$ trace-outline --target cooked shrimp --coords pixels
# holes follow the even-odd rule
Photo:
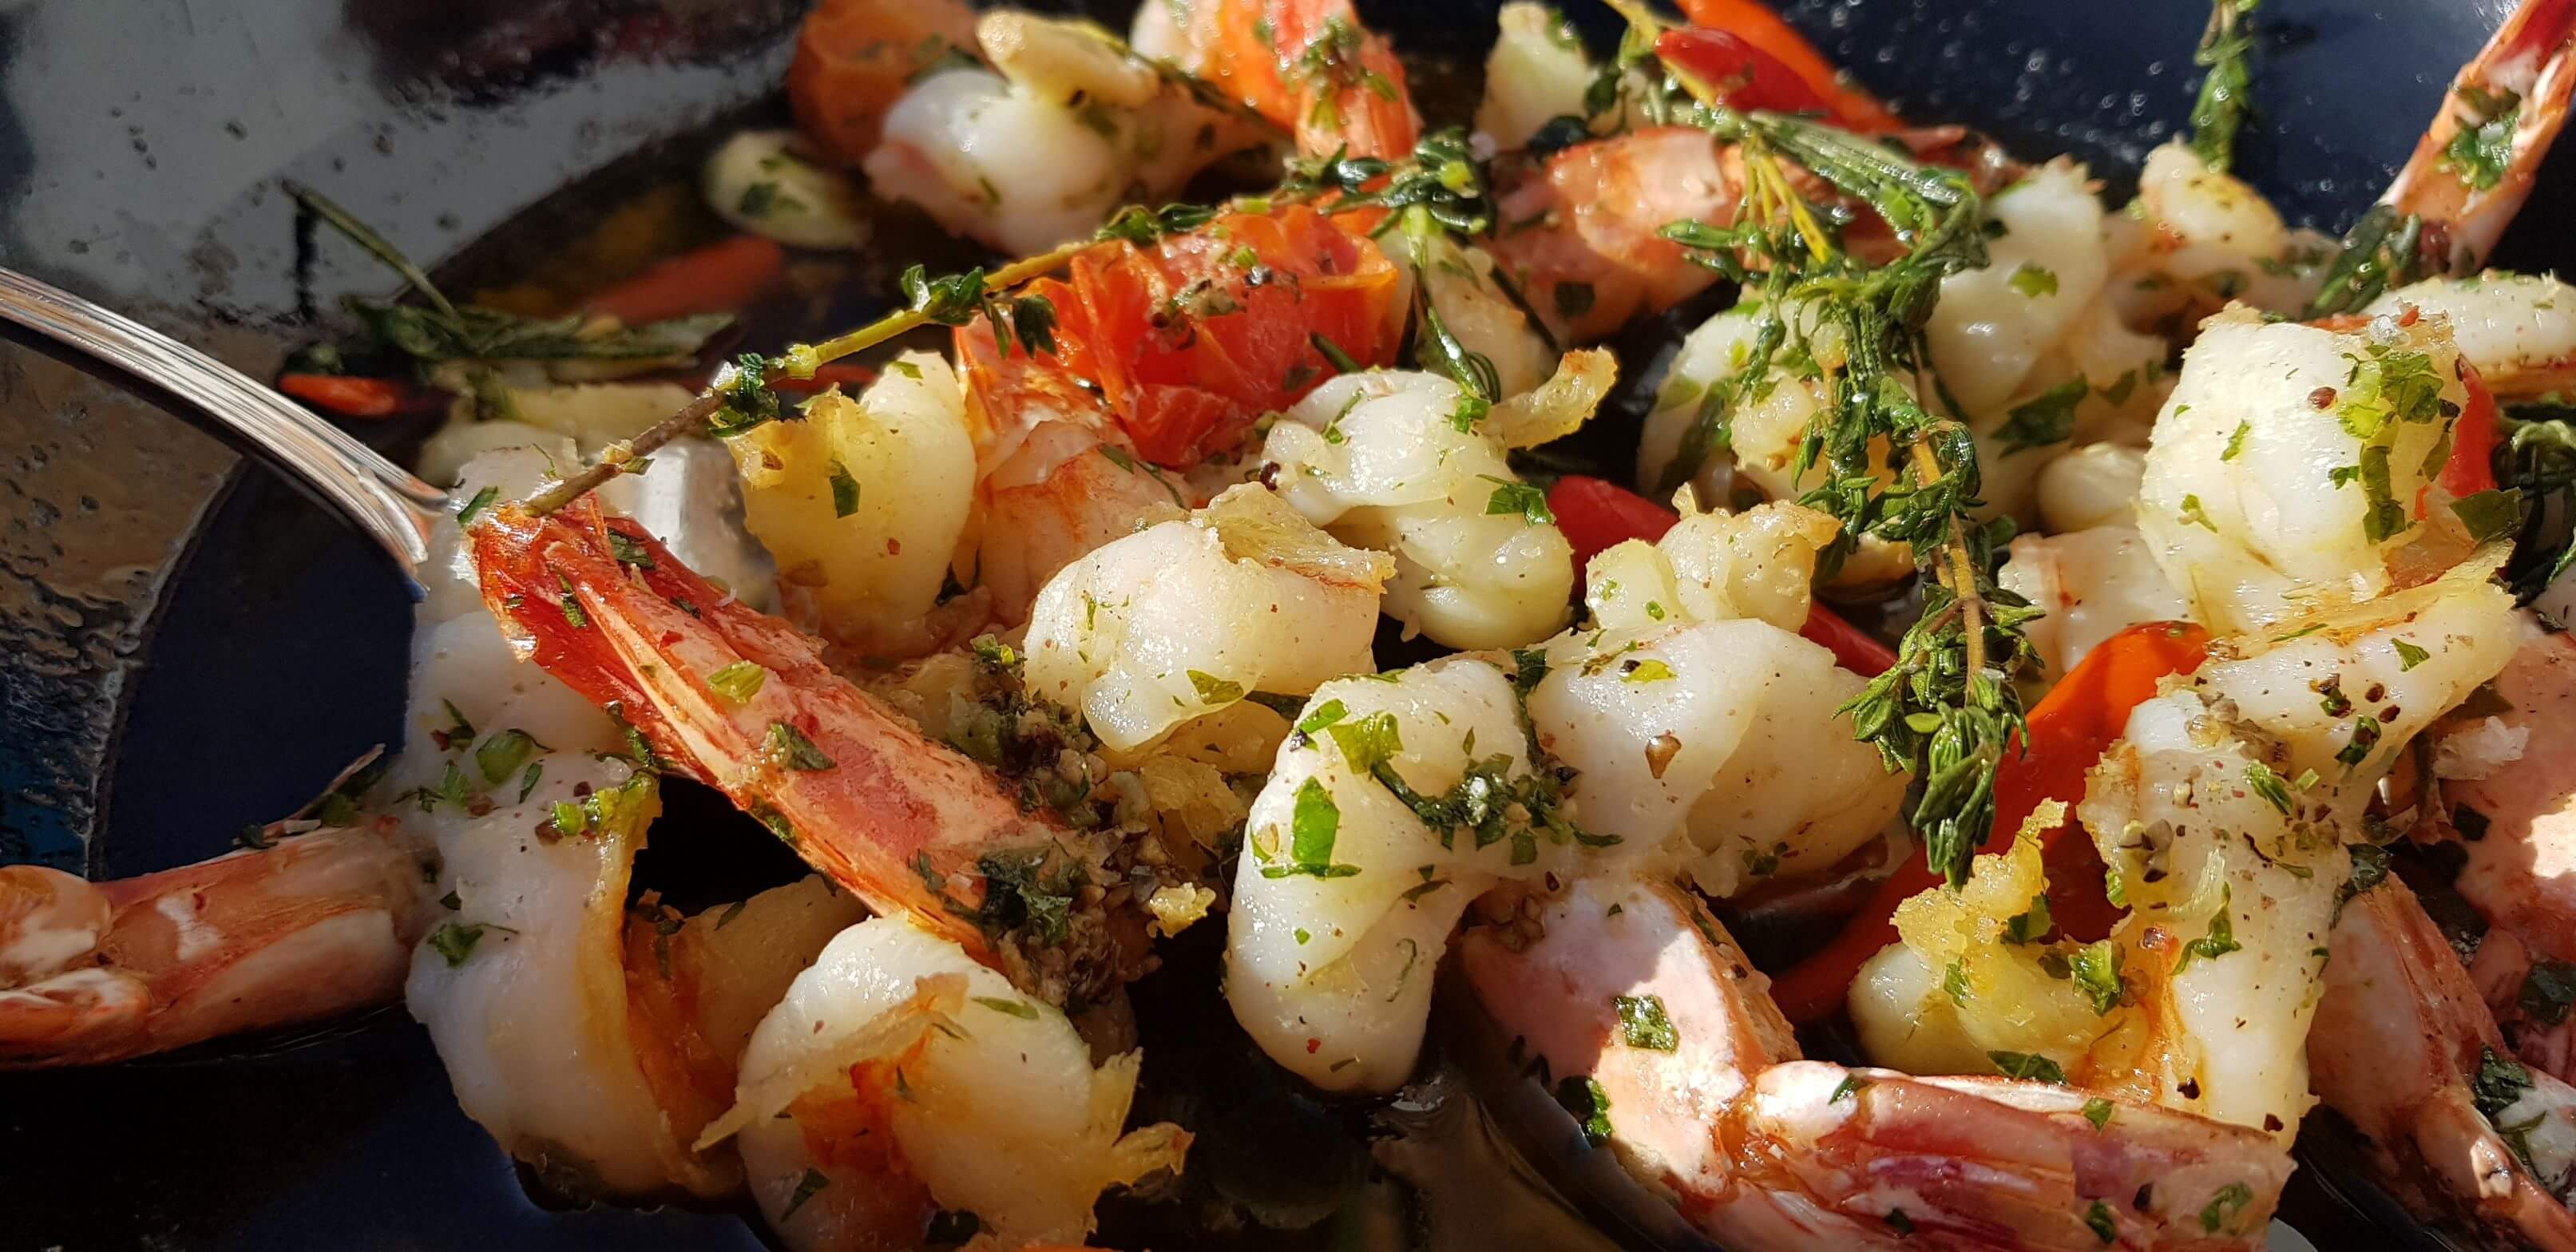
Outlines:
[[[2046,612],[2023,628],[2041,664],[2041,680],[2052,683],[2070,671],[2096,646],[2136,623],[2186,618],[2188,606],[2171,585],[2134,525],[2105,525],[2053,535],[2016,536],[1997,579],[2005,587]]]
[[[1673,623],[1646,629],[1562,636],[1547,647],[1548,671],[1528,693],[1528,713],[1542,746],[1577,772],[1568,794],[1587,829],[1623,840],[1617,858],[1658,871],[1684,871],[1705,891],[1723,898],[1768,878],[1798,878],[1833,866],[1886,831],[1903,800],[1908,776],[1888,771],[1874,748],[1853,738],[1848,722],[1830,713],[1861,692],[1867,680],[1838,666],[1829,650],[1763,620],[1687,621],[1676,604]]]
[[[2047,891],[2037,846],[2024,838],[2007,853],[1983,856],[1962,893],[1932,890],[1899,907],[1900,944],[1883,951],[1853,988],[1851,1006],[1874,1056],[1919,1072],[1982,1068],[1992,1053],[2046,1056],[2077,1083],[2271,1132],[2286,1145],[2309,1103],[2304,1048],[2338,887],[2349,876],[2344,841],[2354,836],[2377,783],[2415,734],[2497,671],[2510,651],[2511,596],[2487,583],[2484,563],[2268,639],[2239,639],[2182,683],[2131,711],[2124,734],[2093,771],[2079,813],[2131,913],[2101,943],[2043,942],[2049,919],[2030,902]],[[2055,815],[2038,814],[2033,831],[2056,825]]]
[[[2025,381],[2046,350],[2065,336],[2102,290],[2109,270],[2101,239],[2105,214],[2083,168],[2062,158],[2035,169],[1985,203],[1985,218],[2003,228],[1988,245],[1989,265],[1948,276],[1924,333],[1944,385],[1967,414],[2000,416],[2006,402],[2022,394]]]
[[[1297,511],[1347,544],[1391,553],[1396,571],[1386,591],[1386,613],[1450,648],[1493,648],[1526,645],[1552,634],[1565,620],[1574,575],[1571,550],[1536,488],[1523,484],[1509,466],[1502,441],[1474,420],[1461,419],[1463,394],[1453,381],[1429,374],[1374,371],[1335,378],[1289,409],[1271,428],[1262,452],[1262,475]]]
[[[1494,884],[1566,874],[1598,853],[1542,820],[1553,777],[1538,773],[1511,679],[1485,661],[1454,657],[1395,673],[1325,682],[1310,698],[1249,816],[1229,917],[1225,993],[1238,1021],[1272,1060],[1326,1091],[1388,1091],[1403,1082],[1413,1068],[1429,1011],[1434,973],[1455,924],[1468,903]]]
[[[1008,1248],[1078,1241],[1093,1228],[1092,1206],[1100,1191],[1180,1167],[1191,1136],[1166,1122],[1123,1133],[1142,1054],[1128,1051],[1094,1069],[1090,1048],[1057,1007],[1030,999],[947,941],[895,918],[853,925],[830,942],[753,1031],[731,1110],[700,1138],[701,1148],[734,1137],[763,1215],[787,1247],[802,1252],[917,1246],[940,1210],[973,1214],[981,1247]]]
[[[1011,253],[1032,253],[1089,234],[1123,203],[1169,198],[1206,164],[1269,140],[1270,130],[1245,114],[1204,103],[1187,84],[1129,52],[1105,32],[1087,23],[1003,10],[987,13],[976,23],[976,37],[993,69],[954,68],[920,79],[885,115],[882,142],[865,158],[864,169],[881,194],[918,203],[945,226]]]
[[[2569,57],[2576,48],[2576,4],[2565,0],[2522,0],[2508,19],[2453,80],[2436,115],[2406,165],[2381,198],[2382,204],[2425,223],[2422,253],[2446,273],[2465,274],[2479,269],[2529,194],[2540,165],[2566,119],[2571,92],[2576,92],[2576,69]]]
[[[2551,749],[2576,732],[2576,642],[2566,635],[2535,630],[2527,619],[2509,633],[2519,644],[2493,688],[2506,706],[2483,716],[2454,718],[2434,732],[2432,765],[2442,801],[2454,807],[2438,816],[2463,834],[2477,834],[2463,844],[2468,860],[2454,885],[2489,923],[2541,957],[2576,961],[2576,893],[2565,866],[2576,846],[2576,777],[2569,776],[2566,754]]]
[[[1596,73],[1585,52],[1579,33],[1555,8],[1528,0],[1512,0],[1499,10],[1497,38],[1485,61],[1484,93],[1474,119],[1476,131],[1491,138],[1499,151],[1522,149],[1541,128],[1558,117],[1585,117],[1584,96]]]
[[[2306,1050],[2319,1097],[2361,1131],[2378,1174],[2418,1213],[2457,1215],[2500,1241],[2554,1249],[2576,1248],[2576,1220],[2560,1195],[2576,1168],[2576,1091],[2558,1078],[2514,1064],[2494,1021],[2441,932],[2403,882],[2393,876],[2349,899],[2334,927],[2323,992]]]
[[[844,164],[856,165],[877,147],[885,116],[918,74],[975,46],[975,13],[960,0],[825,0],[808,13],[799,30],[795,53],[786,76],[786,91],[798,126],[825,151]]]
[[[2266,629],[2317,604],[2357,603],[2398,585],[2393,567],[2410,543],[2440,538],[2448,515],[2426,518],[2424,490],[2440,467],[2453,425],[2470,398],[2447,325],[2438,318],[2383,317],[2351,330],[2266,321],[2240,308],[2209,320],[2186,356],[2182,376],[2156,423],[2138,501],[2139,526],[2168,577],[2192,607],[2192,616],[2222,634]]]
[[[2151,151],[2140,174],[2139,191],[2128,212],[2106,219],[2106,245],[2112,257],[2107,293],[2127,325],[2141,329],[2153,327],[2186,335],[2193,324],[2235,299],[2270,312],[2295,313],[2314,295],[2334,254],[2334,241],[2312,230],[2292,230],[2259,191],[2229,173],[2210,169],[2188,145],[2176,139]]]
[[[1667,1195],[1698,1229],[1729,1246],[1764,1252],[1812,1247],[2256,1248],[2292,1162],[2260,1134],[2147,1105],[2034,1081],[1926,1078],[1799,1060],[1795,1038],[1768,996],[1768,985],[1712,917],[1676,888],[1615,879],[1579,881],[1526,924],[1470,932],[1461,942],[1463,966],[1486,1007],[1560,1082],[1570,1104],[1591,1112],[1586,1126],[1638,1180]]]
[[[984,857],[1001,851],[1042,852],[1069,836],[1043,813],[1028,813],[981,767],[883,709],[822,662],[817,641],[741,605],[688,570],[640,528],[585,503],[543,519],[506,505],[477,520],[470,537],[486,602],[514,637],[514,647],[577,693],[604,707],[613,704],[668,768],[722,789],[835,882],[881,912],[914,916],[979,955],[989,948],[971,913],[985,898]]]
[[[2043,530],[2052,535],[2107,526],[2134,528],[2136,502],[2144,475],[2145,457],[2144,449],[2117,443],[2089,443],[2050,459],[2037,476],[2036,505]]]
[[[2365,311],[2372,315],[2391,315],[2407,307],[2448,320],[2461,356],[2477,369],[2481,381],[2495,396],[2527,400],[2576,386],[2576,289],[2555,277],[2488,272],[2467,277],[2430,279],[2385,293]]]
[[[239,1032],[303,1024],[392,1000],[413,945],[436,911],[425,874],[436,858],[408,824],[392,816],[286,837],[272,825],[272,846],[236,851],[199,863],[134,878],[93,883],[39,865],[0,866],[0,1067],[101,1063],[170,1049]]]
[[[1793,503],[1766,503],[1740,513],[1689,511],[1656,541],[1628,540],[1600,552],[1587,564],[1585,601],[1597,627],[1618,631],[1643,631],[1665,622],[1709,622],[1756,619],[1793,634],[1807,621],[1811,607],[1810,586],[1819,552],[1838,534],[1839,524],[1829,516]]]
[[[1387,40],[1362,26],[1349,0],[1164,0],[1138,6],[1131,39],[1141,55],[1169,61],[1295,134],[1298,152],[1312,157],[1344,152],[1351,156],[1399,159],[1411,151],[1422,127],[1410,101],[1403,64]]]
[[[1081,712],[1092,731],[1113,751],[1133,751],[1190,720],[1232,705],[1255,692],[1303,696],[1328,678],[1373,669],[1370,647],[1378,614],[1379,590],[1394,566],[1383,554],[1343,547],[1258,485],[1234,487],[1186,522],[1167,522],[1114,542],[1067,567],[1038,596],[1027,635],[1025,680],[1033,694]]]
[[[689,1151],[690,1127],[675,1123],[649,1076],[629,1008],[625,932],[628,870],[660,805],[652,778],[621,762],[555,752],[532,760],[539,771],[525,797],[484,796],[476,815],[460,796],[453,814],[433,814],[444,864],[439,881],[455,908],[412,956],[406,994],[413,1015],[427,1026],[462,1107],[508,1151],[572,1190],[605,1197],[647,1195],[674,1188],[707,1197],[728,1193],[740,1180],[729,1160],[696,1158]]]
[[[967,533],[977,479],[976,451],[967,429],[962,388],[945,360],[917,351],[900,356],[856,398],[828,389],[804,403],[802,420],[768,422],[726,442],[742,478],[746,525],[775,558],[788,605],[830,637],[863,654],[901,656],[927,651],[938,641],[923,628],[948,580],[952,558]]]
[[[1716,282],[1716,273],[1689,262],[1685,250],[1659,232],[1676,220],[1728,224],[1737,212],[1743,184],[1739,158],[1703,129],[1662,126],[1568,147],[1525,174],[1506,176],[1496,192],[1498,232],[1490,247],[1497,262],[1562,343],[1602,339],[1640,312],[1670,307]]]

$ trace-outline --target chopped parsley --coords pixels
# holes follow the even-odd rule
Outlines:
[[[2037,1081],[2057,1085],[2065,1085],[2067,1080],[2062,1068],[2054,1061],[2042,1055],[1996,1050],[1991,1050],[1986,1054],[2000,1075],[2013,1079]]]
[[[1678,1047],[1678,1033],[1668,1017],[1664,1003],[1658,995],[1649,994],[1641,996],[1616,996],[1614,1004],[1621,1026],[1623,1040],[1628,1047],[1673,1053]]]
[[[769,672],[758,663],[747,660],[740,660],[722,667],[708,675],[707,682],[711,690],[737,706],[748,703],[763,687]]]
[[[2410,671],[2430,657],[2428,651],[2403,639],[2393,640],[2393,647],[2400,661],[2401,672]]]
[[[1245,692],[1241,684],[1190,668],[1185,673],[1199,702],[1204,705],[1213,706],[1231,704],[1244,698]]]
[[[1318,780],[1309,777],[1295,793],[1291,824],[1290,864],[1262,866],[1263,877],[1275,879],[1299,875],[1327,878],[1348,877],[1360,872],[1356,866],[1331,862],[1341,817],[1337,806]]]
[[[849,473],[841,461],[836,458],[829,462],[829,482],[835,518],[847,518],[857,511],[860,498],[860,484]]]
[[[1479,475],[1486,480],[1499,484],[1489,497],[1484,511],[1488,515],[1520,514],[1528,525],[1552,525],[1556,520],[1548,505],[1545,492],[1535,486],[1490,475]]]
[[[2025,261],[2013,271],[2007,281],[2011,289],[2025,297],[2036,298],[2056,295],[2059,289],[2056,275],[2050,269]]]
[[[835,762],[825,754],[803,733],[788,723],[782,721],[770,723],[764,745],[768,758],[792,771],[807,772],[827,770],[835,768]]]
[[[1588,1145],[1598,1147],[1607,1142],[1614,1132],[1609,1117],[1610,1101],[1600,1083],[1588,1076],[1569,1076],[1558,1084],[1555,1091],[1555,1099],[1577,1122]]]
[[[2077,408],[2090,391],[2088,380],[2079,375],[2046,390],[2029,400],[2010,409],[1998,435],[2005,456],[2028,450],[2065,442],[2073,436]]]

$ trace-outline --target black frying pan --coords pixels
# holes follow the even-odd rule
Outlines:
[[[529,261],[620,193],[684,168],[715,121],[771,113],[799,5],[776,0],[354,0],[192,6],[182,0],[27,0],[0,8],[0,260],[187,337],[257,374],[318,333],[341,294],[386,286],[349,253],[300,246],[278,177],[316,184],[468,289]],[[398,738],[409,612],[395,577],[363,542],[209,436],[161,412],[149,391],[0,337],[0,863],[25,859],[115,877],[211,856],[239,826],[290,810],[362,748]],[[98,1070],[0,1075],[0,1248],[571,1248],[635,1242],[676,1249],[759,1246],[732,1213],[548,1211],[455,1104],[423,1032],[393,1009],[294,1040],[264,1040]],[[1207,1132],[1192,1167],[1227,1195],[1106,1216],[1159,1246],[1571,1246],[1588,1242],[1527,1175],[1581,1188],[1583,1168],[1548,1158],[1564,1135],[1498,1097],[1499,1132],[1477,1125],[1473,1108],[1388,1113],[1317,1105],[1228,1044],[1156,1052],[1169,1107]],[[2187,112],[2202,0],[1850,0],[1788,9],[1830,55],[1919,120],[1978,124],[2026,156],[2072,151],[2115,185]],[[2501,18],[2507,0],[2265,0],[2257,117],[2240,166],[2295,218],[2337,229],[2376,193],[2430,115],[2449,75]],[[2327,1248],[2422,1240],[2352,1167],[2352,1144],[2324,1135],[2286,1208]],[[1384,0],[1361,8],[1405,48],[1474,65],[1489,40],[1494,3]],[[1143,995],[1149,1039],[1230,1039],[1207,951],[1183,948],[1165,978],[1198,980],[1184,995]],[[2546,180],[2496,261],[2531,269],[2576,263],[2562,217],[2571,179]],[[1179,1231],[1217,1211],[1301,1221],[1344,1210],[1288,1234],[1197,1238]],[[717,895],[779,867],[706,857],[688,875]],[[1654,1215],[1623,1221],[1615,1196],[1577,1206],[1636,1246],[1656,1237]],[[1367,1149],[1396,1122],[1437,1155]],[[1351,1211],[1390,1213],[1394,1242],[1363,1240]],[[1454,1088],[1476,1073],[1472,1054],[1441,1072]],[[1419,1194],[1386,1178],[1382,1162],[1431,1185]],[[1534,1149],[1538,1167],[1513,1166],[1500,1143]],[[659,830],[652,857],[690,857]],[[1565,6],[1606,34],[1606,12]]]

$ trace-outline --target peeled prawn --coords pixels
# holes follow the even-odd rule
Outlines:
[[[1234,487],[1186,522],[1167,522],[1118,540],[1067,567],[1038,596],[1027,633],[1025,682],[1038,696],[1081,711],[1088,726],[1112,751],[1130,751],[1159,738],[1184,722],[1229,706],[1255,692],[1303,696],[1328,678],[1373,669],[1370,648],[1378,613],[1378,593],[1393,564],[1382,554],[1343,547],[1256,484]]]
[[[1270,1059],[1327,1091],[1390,1091],[1411,1073],[1427,1019],[1435,972],[1454,925],[1470,901],[1498,882],[1533,882],[1551,873],[1568,874],[1597,852],[1525,816],[1511,826],[1504,811],[1549,782],[1537,774],[1511,678],[1482,660],[1453,657],[1389,675],[1339,679],[1316,688],[1249,815],[1229,918],[1225,989],[1236,1018]]]
[[[2359,603],[2394,587],[2399,551],[2420,538],[2437,537],[2449,510],[2428,519],[2423,491],[2441,467],[2453,425],[2470,399],[2446,323],[2433,317],[2383,316],[2353,330],[2266,321],[2241,308],[2210,319],[2187,354],[2179,383],[2157,421],[2138,500],[2138,525],[2171,582],[2192,606],[2192,616],[2222,634],[2265,629],[2320,605]]]
[[[2364,311],[2372,316],[2393,315],[2410,306],[2425,315],[2438,315],[2448,322],[2461,356],[2477,369],[2480,380],[2492,394],[2511,399],[2534,398],[2576,386],[2576,289],[2553,276],[2487,272],[2466,277],[2429,279],[2384,294]]]
[[[1562,1094],[1632,1175],[1672,1199],[1685,1217],[1714,1240],[1753,1252],[1828,1247],[2051,1248],[2256,1248],[2292,1162],[2261,1134],[2139,1103],[2029,1080],[1928,1078],[1800,1060],[1794,1036],[1768,995],[1768,982],[1697,903],[1673,887],[1605,878],[1578,882],[1526,923],[1472,931],[1461,940],[1462,964],[1485,1006],[1556,1077]]]
[[[914,201],[951,229],[1012,253],[1033,253],[1092,232],[1122,203],[1168,199],[1202,168],[1224,156],[1269,142],[1272,131],[1243,112],[1212,106],[1181,82],[1089,23],[999,9],[976,22],[976,40],[993,69],[955,68],[935,72],[915,83],[885,114],[882,140],[863,165],[882,194]]]
[[[1499,434],[1457,417],[1464,402],[1455,382],[1429,374],[1373,372],[1337,377],[1288,410],[1272,428],[1262,450],[1263,476],[1297,512],[1347,544],[1391,553],[1396,570],[1386,592],[1386,613],[1444,645],[1462,648],[1519,646],[1543,639],[1563,623],[1573,579],[1572,551],[1536,488],[1523,484],[1507,463]]]
[[[1124,1131],[1142,1054],[1125,1052],[1094,1069],[1090,1048],[1057,1007],[1030,999],[952,944],[896,918],[853,925],[831,941],[752,1031],[732,1109],[699,1140],[701,1149],[729,1136],[737,1142],[761,1211],[788,1248],[801,1252],[917,1246],[940,1211],[973,1214],[980,1246],[1013,1250],[1037,1243],[1075,1243],[1091,1231],[1093,1201],[1105,1188],[1180,1167],[1191,1136],[1168,1123]]]
[[[1794,877],[1826,869],[1879,836],[1896,816],[1908,776],[1888,771],[1873,748],[1854,739],[1846,722],[1830,712],[1861,692],[1866,680],[1838,666],[1828,650],[1764,620],[1678,620],[1657,628],[1562,636],[1547,647],[1548,671],[1530,691],[1528,713],[1543,746],[1577,772],[1569,793],[1587,828],[1623,840],[1615,855],[1624,863],[1685,872],[1704,890],[1722,897],[1773,876]]]

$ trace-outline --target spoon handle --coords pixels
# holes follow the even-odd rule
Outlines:
[[[220,362],[157,331],[89,301],[0,266],[0,316],[167,389],[255,446],[372,538],[410,576],[427,557],[428,525],[451,514],[446,492],[414,476],[297,403]]]

